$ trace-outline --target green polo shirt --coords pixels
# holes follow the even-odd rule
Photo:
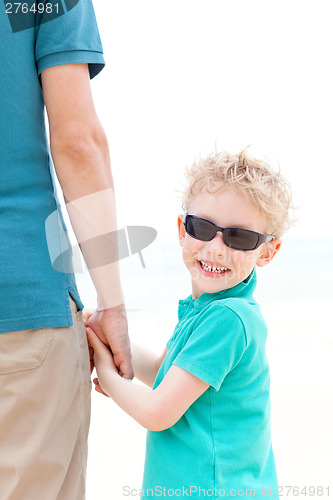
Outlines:
[[[156,377],[154,388],[158,386],[173,363],[211,385],[205,393],[195,401],[175,425],[163,431],[148,431],[143,490],[152,489],[156,492],[170,490],[174,495],[192,498],[202,498],[205,490],[207,496],[224,496],[246,496],[243,490],[255,490],[256,496],[262,496],[262,488],[270,491],[273,498],[277,490],[277,478],[271,442],[270,423],[269,370],[265,352],[267,329],[258,305],[253,297],[256,281],[256,274],[254,270],[246,280],[233,288],[212,294],[204,293],[197,300],[190,297],[179,302],[179,321],[169,342],[167,354]]]

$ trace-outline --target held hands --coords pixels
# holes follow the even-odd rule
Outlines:
[[[90,327],[86,326],[86,331],[89,348],[91,357],[90,364],[96,367],[98,378],[93,380],[95,387],[96,391],[107,396],[109,395],[101,388],[107,384],[107,380],[110,375],[114,374],[119,375],[119,371],[115,365],[112,354],[108,347],[103,343],[93,331]]]
[[[111,358],[113,357],[113,362],[120,376],[131,380],[134,376],[131,361],[130,344],[127,329],[127,320],[124,306],[121,305],[116,307],[99,311],[83,313],[84,321],[88,338],[90,355],[90,359],[91,373],[95,365],[94,364],[93,346],[90,342],[90,337],[94,343],[94,338],[91,334],[89,335],[88,330],[92,331],[106,348],[106,350]],[[95,344],[101,352],[101,346],[95,342]],[[110,351],[108,347],[112,350]]]

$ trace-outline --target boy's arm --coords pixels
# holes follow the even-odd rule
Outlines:
[[[97,392],[103,392],[114,400],[117,405],[148,430],[159,431],[169,428],[177,422],[194,401],[206,391],[209,385],[185,370],[175,365],[171,367],[158,387],[154,390],[131,382],[119,376],[110,352],[89,327],[86,328],[88,341],[94,350],[94,359],[99,381],[95,381]]]
[[[134,376],[148,386],[152,388],[158,371],[165,356],[167,352],[167,347],[163,352],[161,356],[160,356],[141,346],[131,342],[132,363],[134,371]]]

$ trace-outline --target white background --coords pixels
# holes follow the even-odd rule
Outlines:
[[[236,152],[249,144],[254,144],[254,151],[280,165],[282,172],[292,185],[299,223],[287,235],[278,261],[260,273],[257,298],[260,302],[270,330],[268,349],[271,364],[273,440],[281,485],[306,486],[332,484],[332,367],[333,341],[331,312],[332,306],[332,173],[332,45],[333,41],[331,2],[288,1],[160,0],[94,0],[107,66],[92,83],[96,109],[109,139],[113,174],[115,182],[119,225],[150,225],[158,230],[157,241],[143,252],[148,269],[143,270],[137,255],[122,261],[123,279],[128,308],[131,337],[160,350],[171,333],[176,320],[177,301],[190,293],[188,277],[182,268],[177,246],[176,217],[180,210],[180,200],[176,191],[182,188],[184,166],[215,149]],[[94,395],[88,471],[88,500],[121,499],[123,486],[140,487],[144,453],[144,430],[102,396]],[[77,278],[84,303],[92,308],[95,294],[85,275]]]

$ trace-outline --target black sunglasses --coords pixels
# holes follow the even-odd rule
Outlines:
[[[257,249],[261,244],[275,239],[275,237],[262,234],[251,230],[232,227],[228,228],[224,228],[217,226],[211,221],[192,215],[185,214],[183,220],[186,232],[193,238],[203,241],[211,241],[218,232],[222,232],[224,244],[233,249],[245,251],[249,251]]]

